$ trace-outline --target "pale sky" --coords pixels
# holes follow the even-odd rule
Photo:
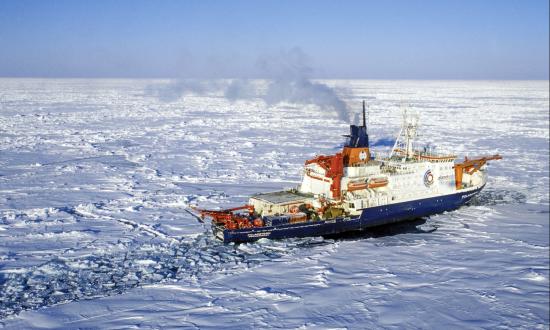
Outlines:
[[[1,0],[0,5],[0,76],[15,77],[174,77],[241,78],[263,76],[257,65],[259,58],[297,48],[307,55],[308,66],[313,67],[313,76],[322,78],[411,79],[549,79],[549,0],[460,0],[325,1],[321,0],[279,1],[149,1],[131,0],[103,1],[51,1]]]

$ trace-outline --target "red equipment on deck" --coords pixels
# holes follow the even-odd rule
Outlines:
[[[263,222],[259,221],[251,220],[254,214],[254,207],[251,205],[245,205],[237,207],[221,210],[197,210],[200,214],[201,218],[209,217],[213,219],[216,224],[222,224],[228,229],[235,229],[250,228],[254,226],[263,226]],[[238,213],[236,212],[243,210],[247,210],[246,214]]]

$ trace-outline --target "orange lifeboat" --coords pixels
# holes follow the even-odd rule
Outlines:
[[[348,191],[352,191],[361,190],[369,188],[378,188],[383,187],[388,185],[388,179],[385,177],[380,177],[376,178],[372,178],[365,182],[366,181],[361,181],[349,182],[348,185]]]
[[[348,187],[348,191],[352,191],[361,190],[368,188],[368,186],[367,182],[349,182],[347,186]]]
[[[388,185],[388,179],[385,177],[380,177],[378,178],[372,178],[368,180],[367,185],[368,183],[368,188],[376,188],[383,187]]]

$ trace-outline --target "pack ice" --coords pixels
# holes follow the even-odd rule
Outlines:
[[[490,179],[484,191],[473,201],[458,210],[407,223],[334,239],[313,238],[272,241],[264,239],[252,244],[224,244],[212,238],[210,226],[199,223],[186,210],[189,205],[224,208],[245,203],[250,194],[289,188],[300,182],[302,163],[318,154],[333,154],[349,124],[319,102],[309,105],[287,102],[268,104],[254,92],[248,99],[228,100],[221,89],[185,95],[169,103],[146,92],[150,86],[166,82],[144,80],[0,79],[0,327],[5,328],[360,328],[536,328],[549,329],[549,81],[402,81],[334,80],[321,82],[337,90],[350,108],[357,108],[363,98],[369,98],[371,117],[368,130],[376,152],[387,152],[399,123],[401,103],[421,113],[423,140],[435,142],[438,149],[451,150],[459,155],[500,153],[505,159],[490,164]],[[259,90],[265,83],[255,82]]]

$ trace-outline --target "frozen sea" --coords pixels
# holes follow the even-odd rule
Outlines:
[[[427,329],[479,328],[496,329],[549,329],[549,81],[400,81],[332,80],[322,82],[334,88],[348,105],[359,113],[362,98],[369,102],[369,133],[376,152],[384,153],[398,130],[402,104],[421,113],[420,140],[462,156],[500,153],[505,159],[490,163],[488,184],[479,197],[459,210],[358,235],[334,239],[312,238],[225,245],[211,238],[209,226],[198,223],[186,210],[188,205],[227,207],[245,203],[249,194],[292,187],[300,181],[300,170],[305,160],[317,154],[335,153],[341,146],[349,125],[331,111],[318,106],[283,103],[269,105],[259,98],[231,101],[214,88],[167,103],[150,94],[151,86],[162,86],[163,80],[0,79],[0,328],[15,329],[50,328],[124,329],[174,328]]]

